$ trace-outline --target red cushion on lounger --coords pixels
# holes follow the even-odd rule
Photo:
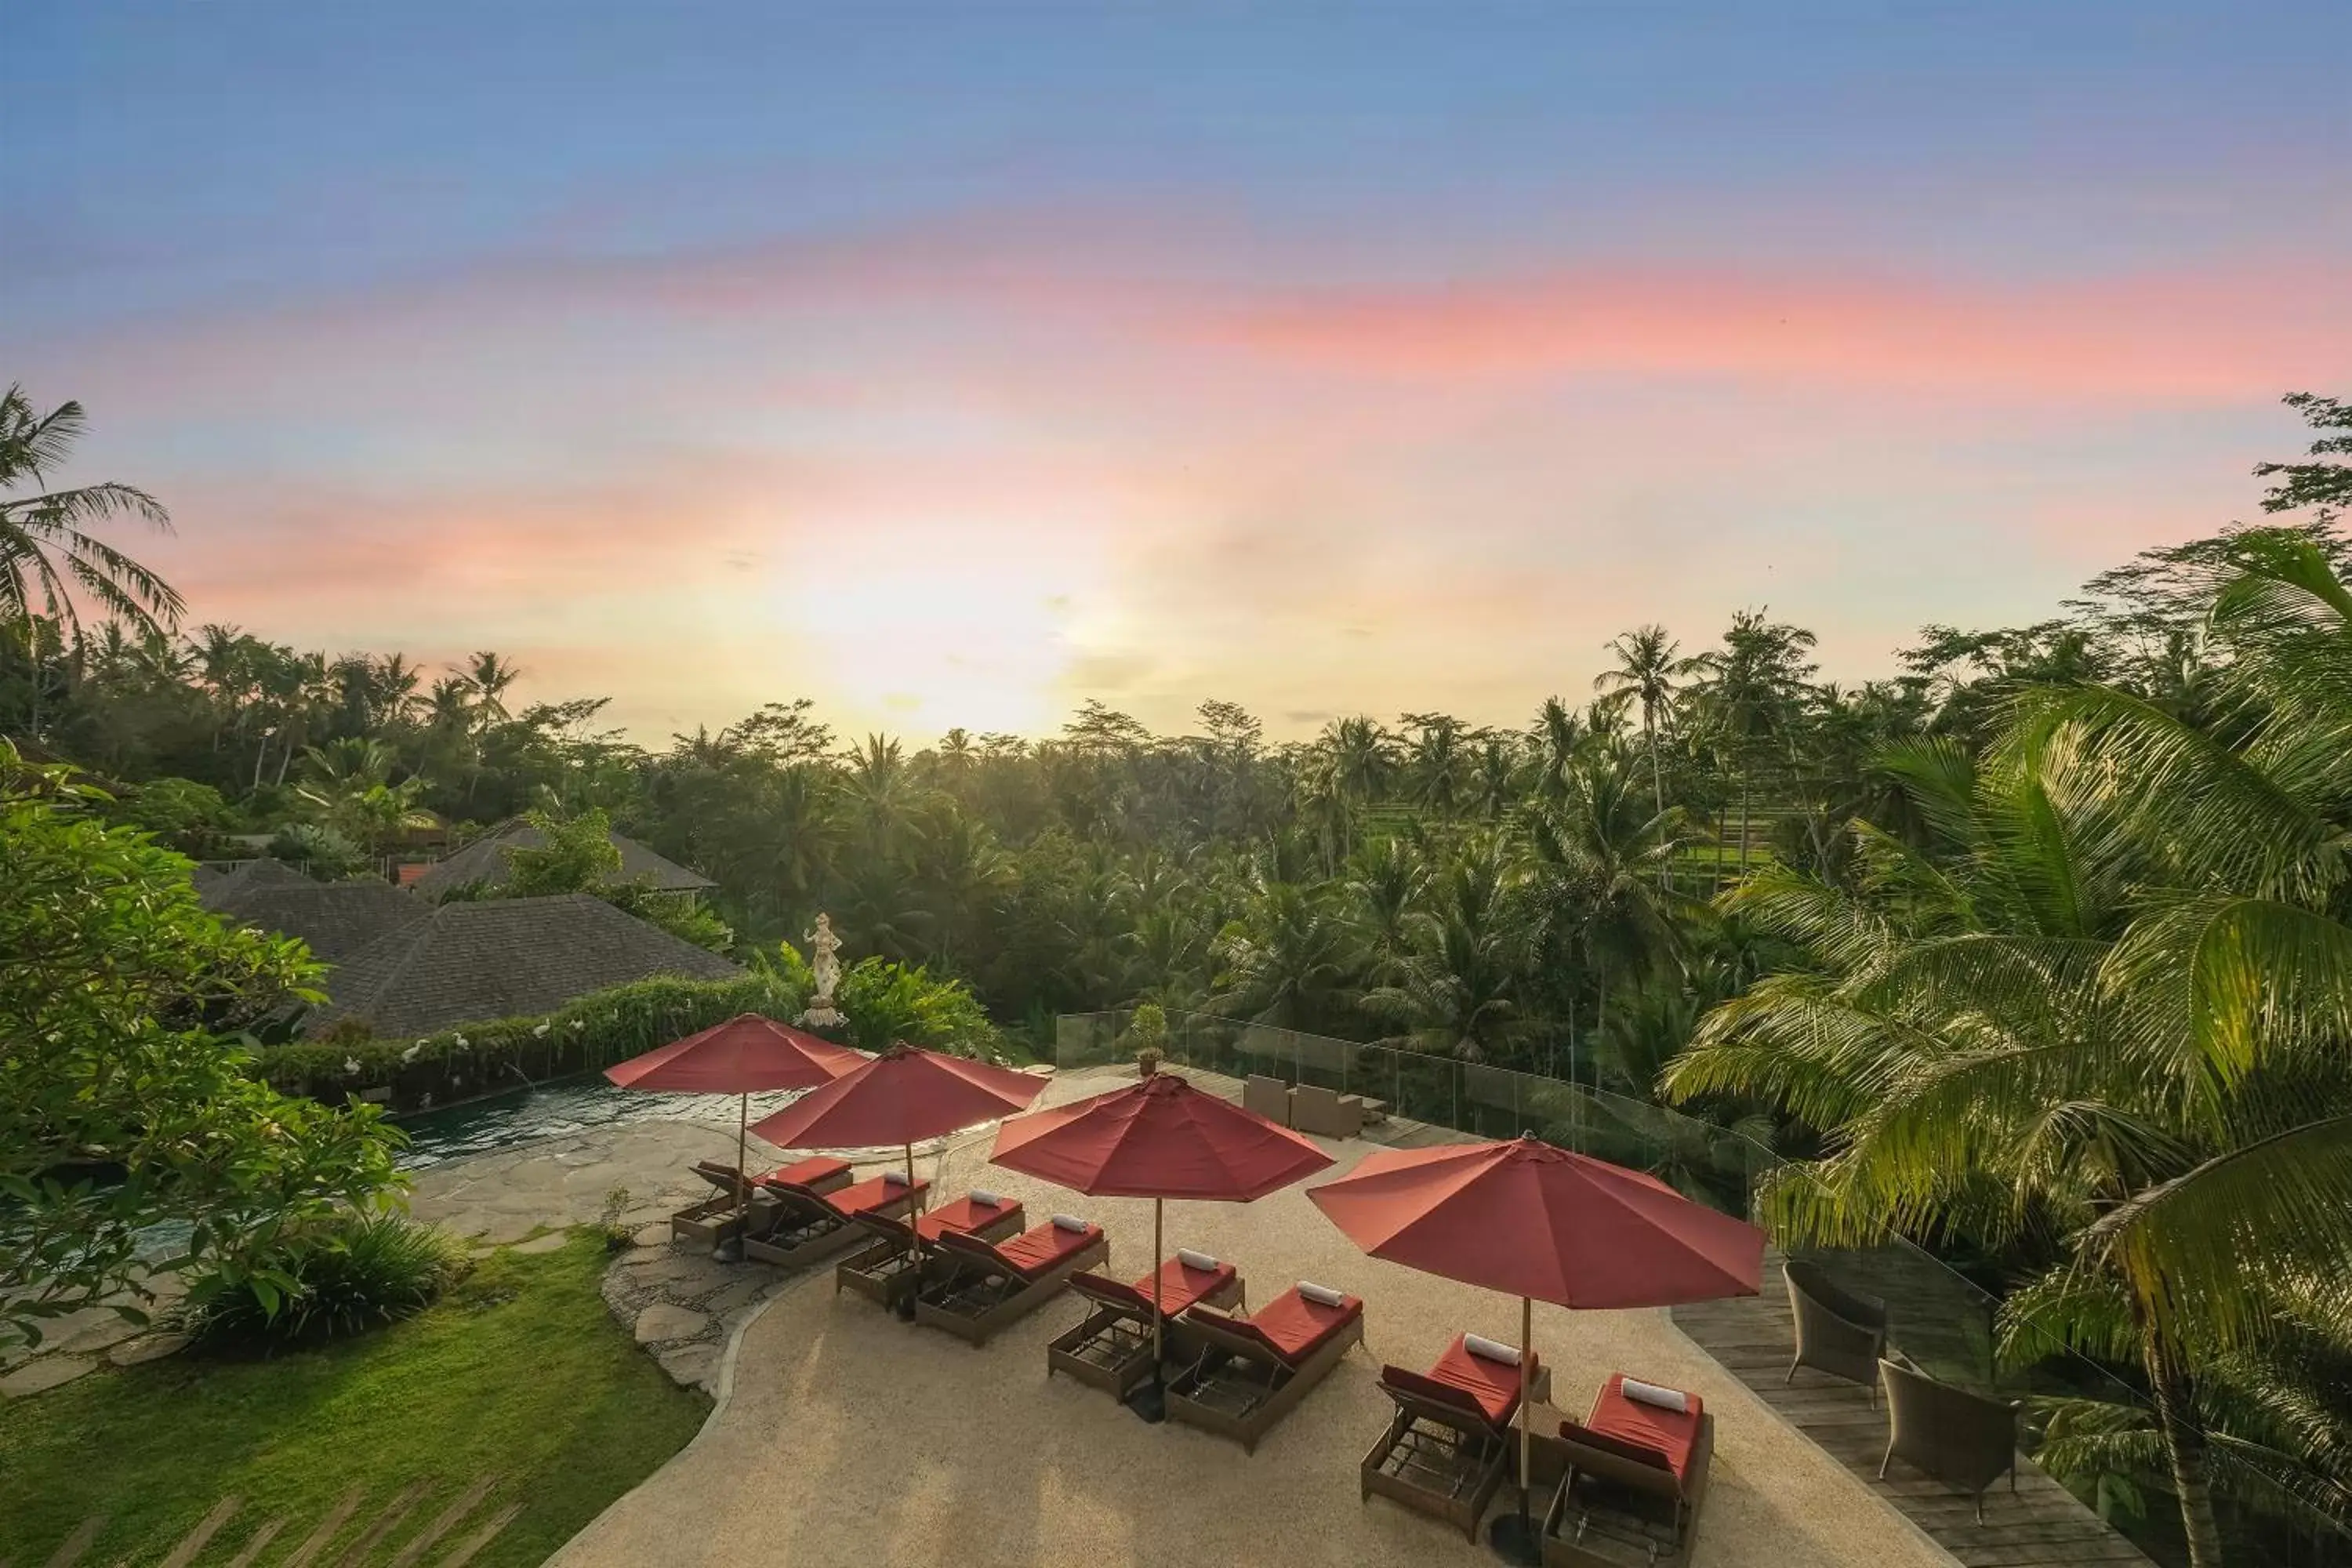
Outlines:
[[[853,1215],[865,1211],[887,1206],[895,1200],[919,1196],[928,1189],[928,1183],[919,1181],[911,1184],[892,1181],[887,1173],[821,1196],[823,1200],[845,1215]]]
[[[1235,1267],[1228,1262],[1222,1262],[1213,1269],[1198,1269],[1185,1263],[1181,1257],[1171,1257],[1158,1272],[1160,1305],[1164,1315],[1172,1317],[1220,1292],[1236,1278]],[[1134,1289],[1148,1302],[1153,1298],[1153,1276],[1149,1274],[1134,1281]]]
[[[1633,1447],[1652,1450],[1678,1479],[1686,1479],[1704,1410],[1702,1399],[1686,1394],[1687,1411],[1680,1412],[1628,1398],[1622,1393],[1623,1373],[1613,1374],[1599,1392],[1584,1426]]]
[[[1243,1319],[1222,1318],[1217,1321],[1243,1328],[1293,1364],[1305,1359],[1362,1313],[1362,1299],[1347,1295],[1339,1305],[1325,1305],[1306,1299],[1294,1287]]]
[[[935,1241],[946,1231],[971,1232],[1011,1215],[1017,1221],[1023,1211],[1020,1203],[1008,1201],[993,1206],[979,1205],[968,1196],[922,1215],[916,1222],[917,1229],[923,1241]]]
[[[1049,1221],[994,1248],[1003,1260],[1029,1277],[1040,1276],[1099,1239],[1103,1233],[1098,1226],[1088,1224],[1084,1231],[1073,1232]]]
[[[793,1184],[812,1185],[846,1173],[852,1169],[848,1162],[824,1156],[812,1156],[775,1170],[760,1178],[763,1182],[772,1181]]]
[[[1488,1420],[1485,1407],[1475,1396],[1458,1385],[1391,1364],[1382,1366],[1380,1380],[1382,1386],[1443,1407],[1468,1421],[1484,1422]]]
[[[1516,1366],[1472,1354],[1466,1347],[1466,1335],[1458,1335],[1427,1375],[1467,1392],[1497,1426],[1507,1421],[1517,1408],[1526,1373],[1533,1369],[1532,1365]]]

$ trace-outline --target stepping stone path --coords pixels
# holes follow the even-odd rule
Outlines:
[[[673,1243],[665,1227],[646,1226],[607,1271],[601,1289],[609,1310],[677,1384],[714,1394],[724,1349],[737,1324],[770,1297],[803,1276],[803,1271],[784,1270],[754,1261],[721,1262],[713,1258],[706,1242]]]

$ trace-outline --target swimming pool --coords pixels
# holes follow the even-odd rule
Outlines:
[[[545,1138],[652,1120],[692,1120],[732,1127],[738,1116],[739,1096],[661,1093],[626,1090],[595,1075],[543,1084],[401,1119],[396,1122],[410,1140],[396,1160],[402,1169],[421,1170],[452,1160]],[[754,1122],[793,1103],[805,1090],[782,1090],[750,1096],[750,1119]]]

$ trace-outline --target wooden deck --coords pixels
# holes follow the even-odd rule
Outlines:
[[[1868,1392],[1807,1368],[1785,1386],[1793,1344],[1793,1320],[1779,1275],[1779,1258],[1768,1257],[1764,1295],[1673,1309],[1675,1325],[1797,1428],[1903,1513],[1967,1568],[2060,1568],[2063,1565],[2133,1564],[2152,1568],[2148,1558],[2030,1461],[2021,1458],[2015,1493],[2000,1482],[1986,1495],[1983,1523],[1978,1524],[1971,1499],[1896,1463],[1885,1481],[1876,1477],[1887,1434],[1884,1408],[1873,1409]]]

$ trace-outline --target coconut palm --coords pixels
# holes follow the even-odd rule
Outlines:
[[[180,596],[161,576],[91,532],[92,528],[120,516],[131,516],[167,534],[172,530],[167,510],[147,492],[116,481],[0,499],[0,623],[31,617],[37,611],[78,634],[79,604],[82,600],[143,634],[171,629],[185,608]],[[0,397],[0,491],[47,484],[50,474],[65,467],[86,423],[82,406],[70,399],[40,416],[20,386],[12,384]]]
[[[1411,945],[1411,916],[1421,904],[1430,879],[1429,866],[1419,844],[1400,835],[1372,839],[1360,847],[1345,867],[1344,885],[1360,935],[1368,978],[1376,984],[1388,983]]]
[[[1403,1026],[1400,1041],[1477,1062],[1492,1057],[1517,1018],[1517,990],[1522,965],[1525,927],[1515,908],[1521,879],[1498,837],[1481,832],[1435,876],[1427,906],[1406,916],[1407,948],[1390,966],[1392,979],[1362,997],[1365,1012]]]
[[[1679,644],[1664,626],[1651,623],[1622,634],[1605,646],[1618,665],[1594,677],[1593,689],[1604,696],[1639,706],[1644,747],[1650,762],[1655,810],[1663,812],[1666,805],[1658,742],[1661,731],[1670,732],[1675,716],[1675,682],[1700,671],[1698,660],[1680,657]]]
[[[1983,769],[1948,747],[1892,757],[1937,833],[1925,849],[1860,826],[1861,885],[1852,893],[1788,870],[1767,870],[1729,896],[1733,905],[1809,951],[1812,968],[1768,979],[1713,1013],[1667,1079],[1677,1097],[1725,1090],[1764,1096],[1827,1136],[1829,1159],[1767,1189],[1768,1213],[1784,1235],[1853,1240],[1894,1231],[2001,1248],[2056,1236],[2059,1261],[2011,1310],[2034,1331],[2093,1351],[2127,1345],[2150,1394],[2152,1423],[2197,1568],[2221,1560],[2209,1479],[2207,1369],[2277,1344],[2283,1296],[2352,1268],[2352,965],[2344,803],[2352,799],[2352,596],[2306,542],[2270,534],[2240,552],[2246,571],[2216,602],[2214,630],[2231,645],[2238,723],[2221,734],[2199,730],[2143,699],[2105,687],[2060,689],[2032,701]]]
[[[1581,956],[1594,975],[1600,1024],[1606,1026],[1611,991],[1619,983],[1650,973],[1678,952],[1696,905],[1672,887],[1671,866],[1692,839],[1679,806],[1655,812],[1642,797],[1624,757],[1604,751],[1588,758],[1569,775],[1566,797],[1558,805],[1531,811],[1527,826],[1534,864],[1535,941],[1556,954]]]
[[[1219,969],[1219,994],[1211,1002],[1213,1009],[1282,1027],[1307,1029],[1325,1027],[1351,1003],[1359,956],[1355,933],[1325,892],[1283,880],[1259,883],[1245,899],[1239,915],[1218,934],[1213,949]]]
[[[482,725],[509,722],[510,715],[503,699],[522,672],[495,651],[482,650],[472,653],[459,674],[474,693],[474,710]]]

